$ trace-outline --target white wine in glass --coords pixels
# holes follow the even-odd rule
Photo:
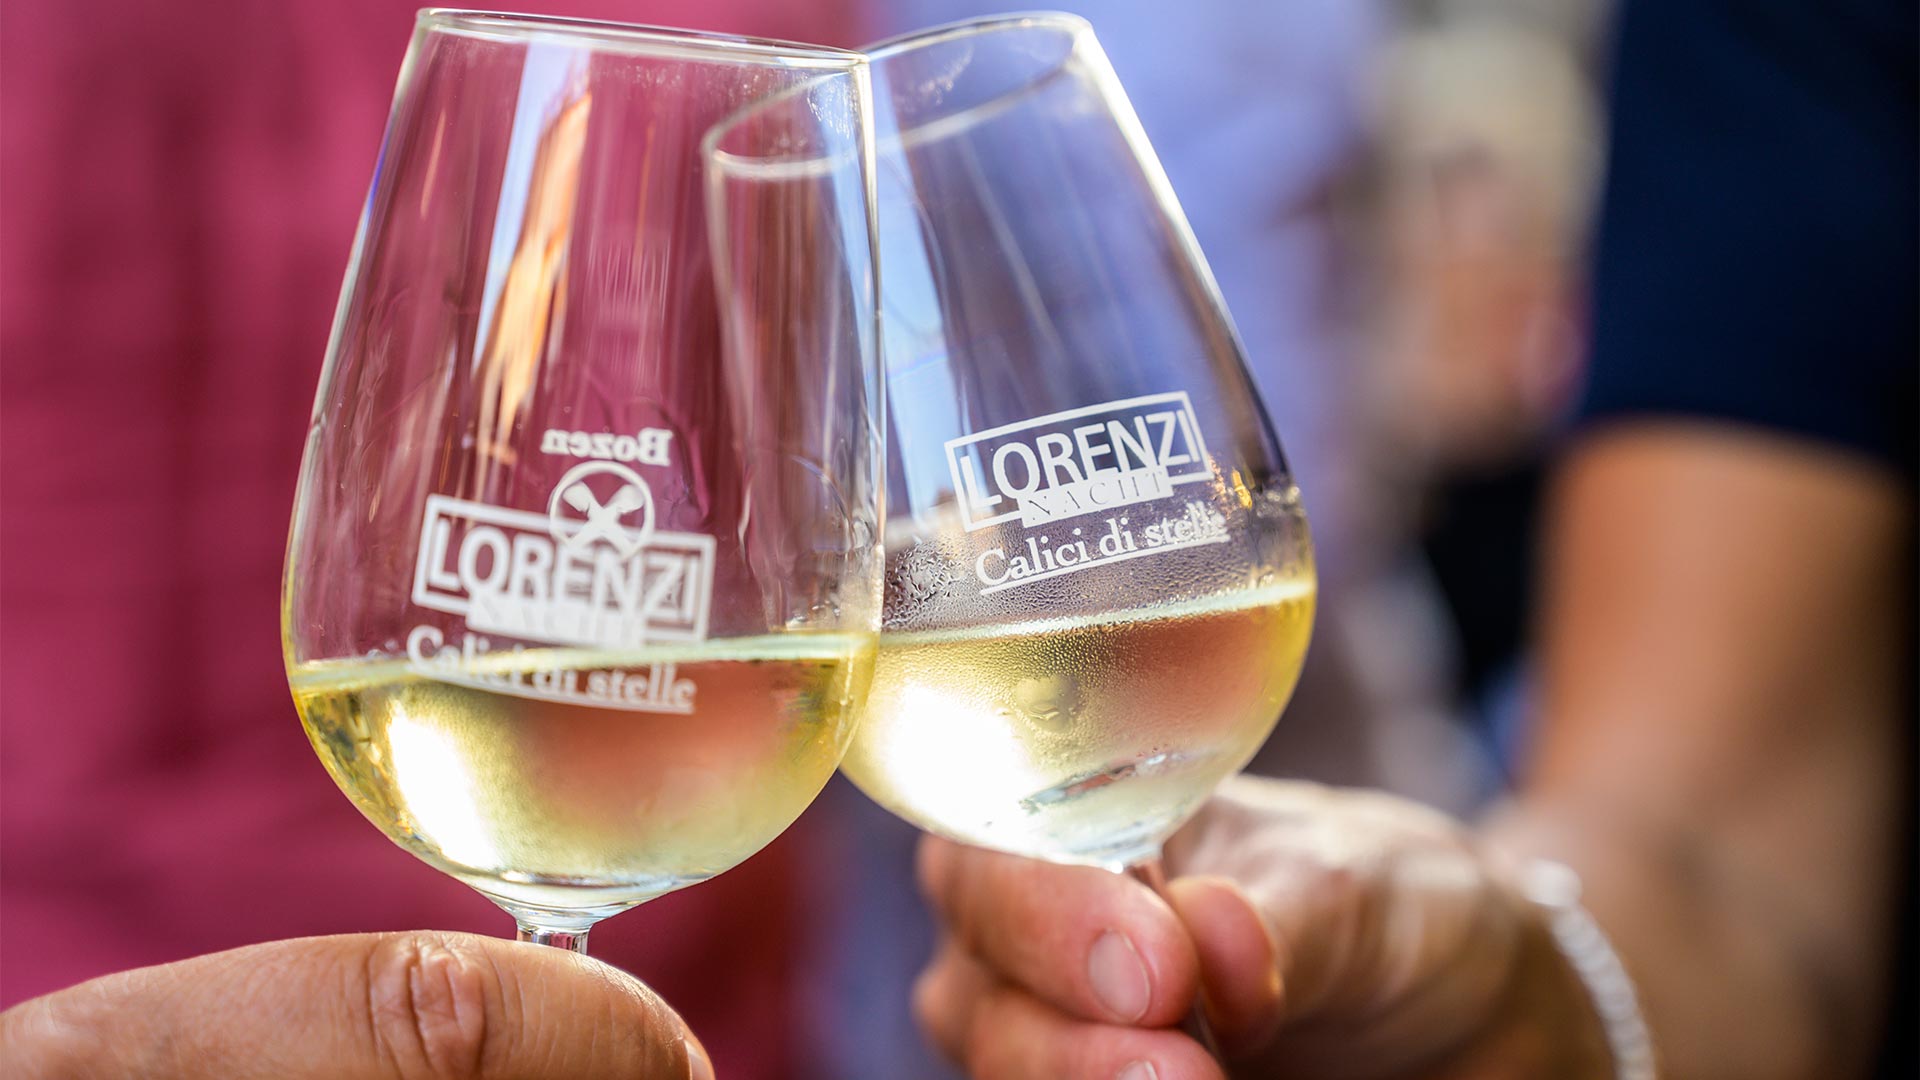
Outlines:
[[[1275,568],[1273,582],[1179,602],[997,626],[885,634],[867,719],[844,768],[875,801],[963,842],[1045,859],[1123,867],[1155,856],[1160,843],[1261,746],[1292,690],[1304,657],[1313,614],[1313,579],[1298,568]]]
[[[869,706],[842,769],[870,796],[918,826],[960,841],[1049,861],[1107,866],[1160,886],[1162,842],[1260,747],[1295,686],[1307,648],[1316,595],[1312,547],[1297,488],[1248,375],[1228,313],[1155,157],[1087,22],[1071,15],[1003,16],[932,30],[873,46],[884,346],[890,428],[885,613]]]
[[[831,776],[853,731],[853,710],[871,673],[873,642],[868,634],[795,633],[624,653],[545,649],[490,655],[440,666],[433,659],[324,662],[299,666],[289,675],[295,699],[324,765],[357,806],[406,849],[490,895],[545,909],[619,908],[725,871],[759,850],[791,823]]]
[[[800,815],[839,765],[872,674],[883,568],[878,546],[884,465],[867,65],[859,54],[769,41],[574,20],[428,10],[417,24],[352,257],[305,454],[285,579],[284,634],[289,683],[313,747],[351,802],[398,845],[487,895],[516,918],[523,938],[582,950],[595,920],[734,867]],[[746,166],[796,152],[824,162],[802,176]]]

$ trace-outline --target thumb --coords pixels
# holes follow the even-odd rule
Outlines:
[[[558,949],[462,934],[411,932],[310,938],[268,943],[104,977],[0,1013],[0,1042],[7,1060],[29,1076],[138,1076],[160,1078],[430,1078],[434,1080],[642,1078],[646,1080],[711,1080],[705,1052],[674,1011],[643,984],[608,965]]]
[[[1190,934],[1200,963],[1202,992],[1208,1016],[1227,1051],[1260,1045],[1273,1034],[1281,1019],[1282,981],[1277,937],[1250,897],[1232,879],[1214,876],[1187,876],[1171,881],[1166,896]]]

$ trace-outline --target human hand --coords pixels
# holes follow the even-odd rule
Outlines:
[[[0,1058],[15,1077],[221,1078],[443,1080],[643,1078],[647,1080],[711,1080],[713,1073],[702,1046],[670,1008],[639,981],[607,965],[562,950],[464,934],[413,932],[308,938],[267,943],[99,978],[0,1012]]]
[[[1522,897],[1462,826],[1430,809],[1382,794],[1245,778],[1230,783],[1168,846],[1170,904],[1135,880],[1094,868],[1055,866],[927,838],[921,850],[920,876],[947,936],[915,990],[915,1012],[936,1046],[982,1080],[1214,1080],[1224,1073],[1177,1025],[1204,989],[1208,1012],[1234,1075],[1362,1080],[1549,1077],[1566,1080],[1611,1076],[1601,1031],[1583,987],[1553,945],[1543,912]]]

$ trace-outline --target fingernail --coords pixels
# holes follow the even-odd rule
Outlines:
[[[1118,1019],[1129,1022],[1135,1021],[1144,1015],[1149,1005],[1151,992],[1148,972],[1140,956],[1127,938],[1119,932],[1108,930],[1099,937],[1090,951],[1088,959],[1088,976],[1095,996]],[[1151,1071],[1141,1075],[1150,1077]]]
[[[1157,1080],[1157,1071],[1151,1062],[1141,1060],[1128,1063],[1117,1076],[1115,1080]]]
[[[682,1041],[688,1056],[690,1080],[715,1080],[715,1072],[708,1056],[699,1040],[690,1034]]]

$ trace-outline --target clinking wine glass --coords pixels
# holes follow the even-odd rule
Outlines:
[[[880,598],[879,509],[884,466],[875,321],[870,120],[863,57],[777,42],[580,21],[429,10],[415,30],[351,260],[302,466],[285,580],[284,634],[290,686],[314,748],[344,793],[396,843],[481,892],[516,918],[521,938],[582,950],[594,921],[736,865],[773,839],[811,802],[839,762],[870,675]],[[830,164],[796,179],[724,167],[769,153],[811,153]],[[721,123],[754,108],[753,124]]]
[[[1155,157],[1088,24],[1070,15],[1029,15],[958,24],[873,46],[885,368],[890,424],[885,613],[870,703],[842,769],[870,797],[918,826],[963,842],[1050,861],[1105,866],[1162,886],[1161,843],[1259,748],[1293,690],[1307,646],[1316,594],[1312,549],[1297,490],[1247,373],[1230,317]]]

